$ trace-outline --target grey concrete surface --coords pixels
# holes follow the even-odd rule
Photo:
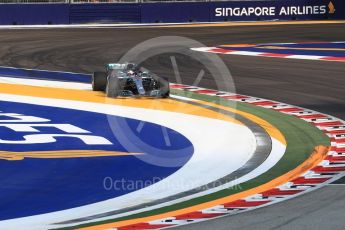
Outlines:
[[[327,229],[338,230],[345,230],[345,214],[344,210],[345,206],[345,185],[328,185],[327,187],[314,191],[302,196],[297,197],[287,201],[237,215],[220,218],[204,222],[173,228],[170,229],[193,230],[201,229],[234,230],[313,230],[323,230]]]

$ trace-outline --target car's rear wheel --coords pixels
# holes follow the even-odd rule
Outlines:
[[[170,95],[170,85],[168,79],[164,78],[160,77],[162,78],[159,78],[160,92],[160,97],[164,98],[168,98]]]
[[[93,91],[105,91],[106,86],[107,82],[107,74],[104,72],[94,72],[92,76],[92,87]]]
[[[119,88],[119,80],[115,77],[109,77],[106,85],[106,93],[107,97],[115,98],[115,97],[119,96],[120,91]]]
[[[162,98],[168,98],[170,95],[170,91],[166,92],[163,92],[161,95]]]

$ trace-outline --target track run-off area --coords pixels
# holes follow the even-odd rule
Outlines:
[[[274,85],[284,90],[289,81],[284,76],[306,77],[305,84],[322,75],[302,74],[302,66],[310,66],[305,71],[312,71],[319,65],[327,66],[336,74],[344,71],[340,49],[344,48],[339,39],[324,43],[324,38],[303,40],[301,34],[293,34],[295,42],[282,39],[268,40],[263,37],[246,42],[236,39],[236,31],[251,36],[256,26],[229,29],[228,34],[233,33],[235,38],[223,37],[218,41],[206,36],[208,28],[193,28],[194,36],[199,37],[209,47],[247,53],[240,56],[223,55],[226,64],[246,61],[247,70],[240,65],[235,67],[233,73],[235,83],[239,82],[238,93],[217,90],[207,76],[201,80],[199,86],[192,86],[194,69],[198,69],[198,63],[184,64],[180,69],[182,78],[187,72],[189,76],[178,84],[171,83],[172,95],[169,99],[106,98],[102,92],[91,92],[90,74],[78,74],[92,68],[87,64],[97,65],[101,62],[107,62],[107,46],[105,42],[96,49],[86,44],[97,44],[97,33],[108,29],[81,29],[68,35],[68,29],[42,30],[41,40],[6,40],[12,47],[3,47],[9,52],[2,59],[2,65],[31,68],[0,67],[0,156],[2,184],[0,188],[2,196],[0,202],[5,211],[0,214],[0,227],[8,229],[152,229],[178,226],[241,213],[274,204],[313,191],[342,177],[345,170],[345,126],[341,112],[309,106],[307,97],[294,102],[293,97],[282,100],[282,95],[268,96],[255,90],[271,88],[275,92]],[[142,38],[137,34],[145,28],[121,28],[116,30],[122,34],[115,39],[123,45],[115,56],[124,52]],[[148,28],[151,37],[166,32],[187,36],[191,34],[182,28]],[[323,52],[327,49],[335,49],[330,57],[338,57],[330,62],[318,61],[320,54],[308,53],[310,48]],[[149,60],[152,68],[160,68],[163,73],[169,66],[163,58]],[[285,54],[296,51],[301,60],[274,59]],[[251,62],[256,71],[257,82],[241,81],[252,74]],[[333,98],[317,86],[318,98]],[[262,26],[261,30],[272,30],[272,34],[285,33],[268,26]],[[249,55],[265,48],[270,55]],[[291,71],[280,75],[280,64]],[[25,30],[13,30],[15,36],[29,32]],[[295,81],[296,87],[290,91],[297,96],[299,82]],[[312,37],[316,26],[306,26]],[[267,78],[263,76],[270,65],[273,69]],[[301,49],[313,58],[301,58]],[[286,25],[287,31],[301,25]],[[212,28],[216,36],[224,27],[218,29]],[[254,84],[256,89],[251,92],[250,84]],[[36,69],[50,69],[56,71],[42,71]],[[65,49],[65,54],[60,53],[59,49]],[[75,39],[85,37],[85,41]],[[335,45],[325,47],[325,43]],[[256,57],[241,57],[247,55]]]

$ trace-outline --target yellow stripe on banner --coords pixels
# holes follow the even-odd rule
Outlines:
[[[94,157],[117,156],[128,156],[141,155],[144,153],[133,153],[123,152],[113,151],[91,150],[65,150],[61,151],[42,151],[22,152],[18,152],[0,151],[0,159],[3,160],[22,160],[25,158],[69,158],[90,157]]]
[[[198,211],[219,205],[231,202],[251,196],[268,190],[274,188],[294,179],[308,171],[318,165],[323,159],[328,152],[330,148],[325,146],[317,146],[314,151],[309,158],[300,165],[294,169],[279,177],[267,183],[257,187],[230,196],[207,202],[201,204],[186,208],[152,216],[129,220],[120,221],[116,222],[81,228],[78,230],[102,230],[121,227],[140,223],[144,223],[165,218],[172,217],[193,212]]]

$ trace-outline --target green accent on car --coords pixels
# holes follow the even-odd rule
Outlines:
[[[110,63],[106,65],[106,70],[116,70],[114,69],[120,70],[125,68],[126,64],[114,63]]]

